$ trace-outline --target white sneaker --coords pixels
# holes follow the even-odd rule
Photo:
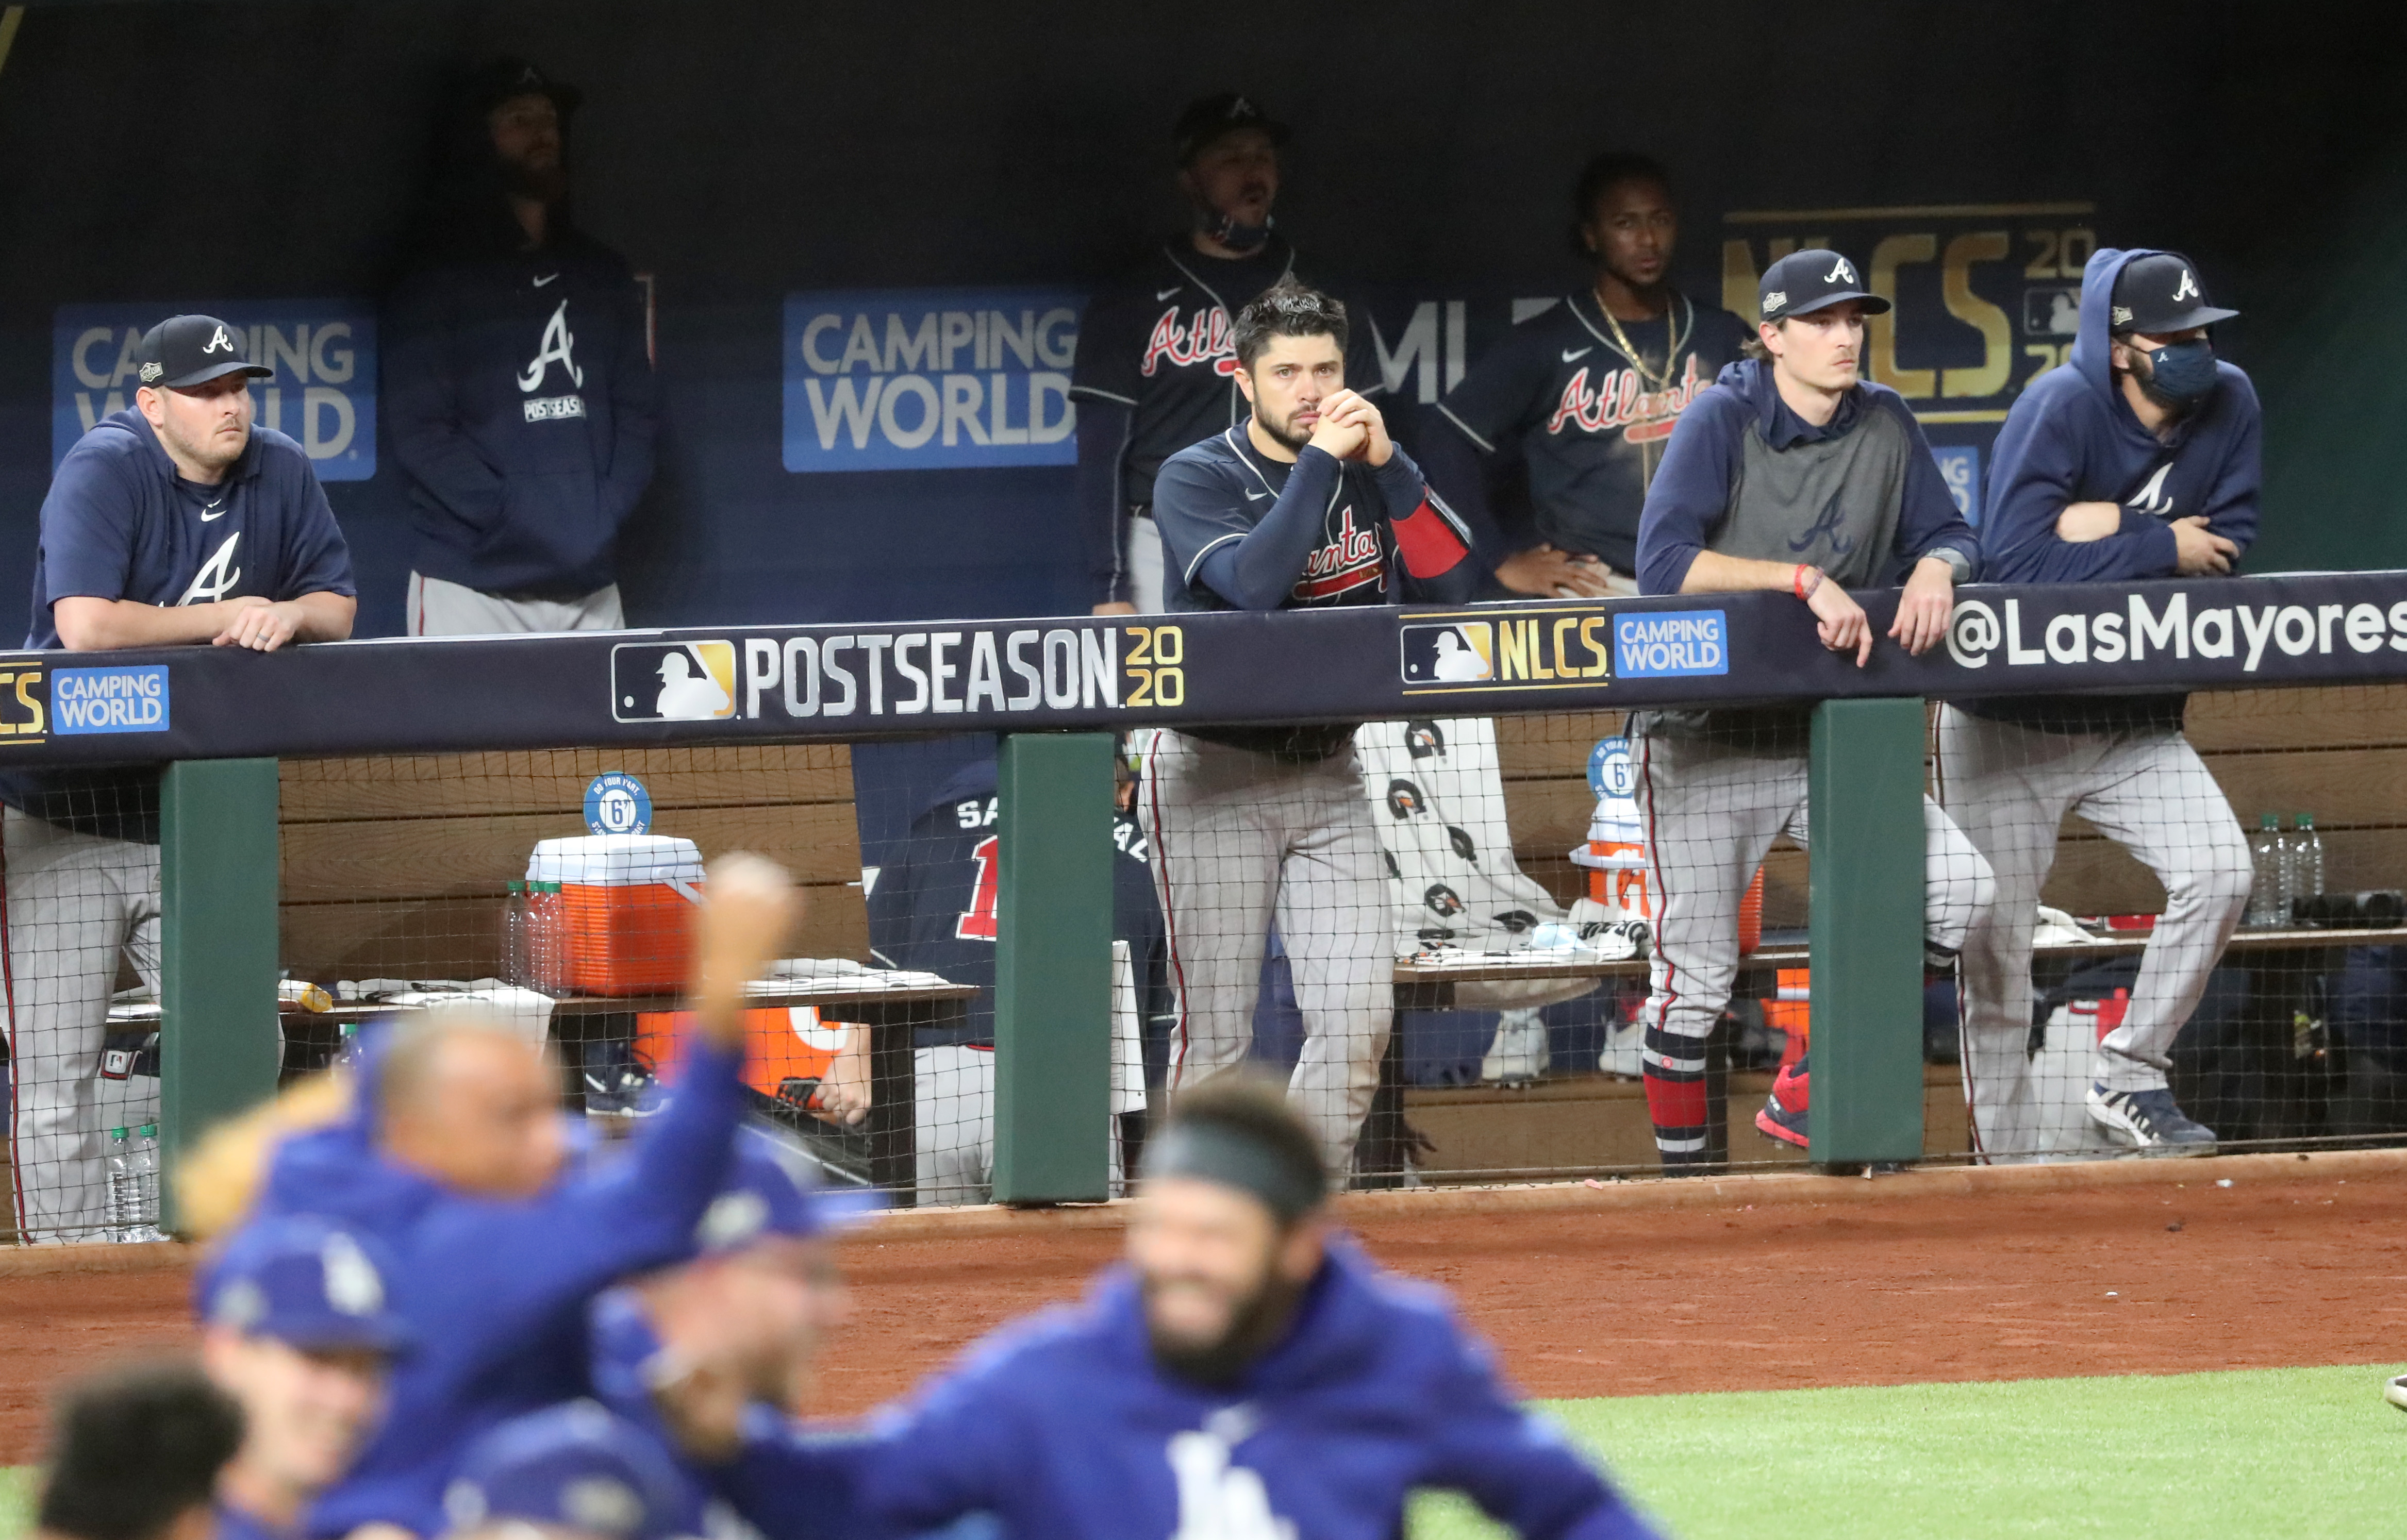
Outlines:
[[[1496,1035],[1481,1064],[1482,1081],[1492,1083],[1520,1083],[1542,1078],[1548,1066],[1550,1052],[1547,1028],[1535,1009],[1518,1009],[1502,1012]]]
[[[1621,1024],[1612,1029],[1599,1056],[1598,1069],[1602,1073],[1629,1079],[1642,1078],[1645,1029],[1641,1024],[1633,1022]]]
[[[2407,1412],[2407,1376],[2393,1377],[2386,1382],[2384,1389],[2384,1398],[2390,1404]]]

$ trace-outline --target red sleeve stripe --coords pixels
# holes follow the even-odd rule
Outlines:
[[[1451,524],[1431,505],[1427,493],[1407,516],[1389,521],[1407,572],[1417,579],[1433,578],[1450,571],[1469,555],[1469,548]]]

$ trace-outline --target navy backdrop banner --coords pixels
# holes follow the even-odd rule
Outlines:
[[[2079,691],[2150,691],[2407,679],[2407,572],[2218,581],[1973,587],[1960,589],[1946,643],[1917,659],[1884,639],[1865,668],[1818,646],[1807,609],[1779,593],[1403,610],[1368,607],[1318,612],[600,633],[469,641],[371,641],[306,646],[264,657],[231,648],[0,655],[0,765],[812,739],[851,741],[945,733],[1354,720],[1884,696],[1954,698]],[[1889,622],[1895,593],[1861,595],[1877,626]]]

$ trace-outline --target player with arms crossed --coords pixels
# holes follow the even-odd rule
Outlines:
[[[305,450],[289,436],[256,426],[249,384],[274,372],[249,360],[244,332],[208,316],[177,316],[151,329],[140,342],[135,406],[97,422],[63,459],[42,507],[27,648],[65,651],[209,643],[260,651],[349,636],[356,602],[349,551]],[[97,1078],[121,952],[154,984],[158,967],[160,767],[11,771],[0,776],[5,812],[7,1003],[15,1112],[10,1126],[19,1231],[38,1243],[101,1239],[107,1216],[105,1151]],[[155,1106],[120,1110],[120,1123],[156,1122]]]
[[[1185,1095],[1148,1150],[1121,1266],[1104,1275],[1084,1301],[1004,1329],[905,1409],[878,1420],[865,1446],[836,1448],[789,1422],[756,1417],[720,1483],[738,1509],[773,1540],[813,1540],[821,1533],[921,1534],[971,1514],[990,1514],[1004,1533],[1061,1540],[1385,1540],[1403,1533],[1405,1501],[1417,1488],[1459,1490],[1528,1540],[1640,1540],[1652,1533],[1545,1418],[1522,1409],[1437,1290],[1389,1277],[1330,1227],[1317,1137],[1274,1090],[1233,1076]],[[830,1469],[849,1465],[850,1501],[831,1504]]]
[[[1682,410],[1742,353],[1745,325],[1726,310],[1698,305],[1667,280],[1678,233],[1678,216],[1664,168],[1645,156],[1604,152],[1588,162],[1574,192],[1573,249],[1595,268],[1591,286],[1520,323],[1435,408],[1446,426],[1431,431],[1421,448],[1433,482],[1465,517],[1499,583],[1512,593],[1549,598],[1636,593],[1636,539],[1645,493]],[[1526,465],[1535,530],[1503,530],[1489,510],[1487,463],[1517,453]]]
[[[1231,92],[1198,99],[1183,111],[1175,128],[1178,190],[1192,215],[1189,230],[1167,242],[1096,295],[1081,322],[1070,396],[1078,403],[1076,506],[1092,560],[1095,614],[1157,613],[1166,608],[1162,547],[1153,514],[1156,477],[1168,457],[1235,423],[1245,415],[1245,400],[1237,387],[1232,319],[1249,300],[1295,272],[1296,251],[1273,227],[1272,209],[1280,190],[1280,152],[1289,132],[1246,95]],[[1360,395],[1376,396],[1382,387],[1367,339],[1358,338],[1346,362]]]
[[[1359,723],[1152,731],[1145,740],[1141,797],[1180,1010],[1171,1085],[1192,1084],[1246,1058],[1265,941],[1274,911],[1288,954],[1306,1035],[1291,1088],[1334,1174],[1343,1177],[1374,1092],[1391,1019],[1392,945],[1386,870],[1352,741]],[[1344,385],[1348,321],[1344,306],[1311,289],[1282,282],[1246,305],[1236,322],[1237,381],[1253,411],[1243,422],[1171,458],[1158,480],[1156,515],[1173,576],[1172,611],[1296,609],[1468,599],[1476,573],[1466,530],[1428,490],[1417,466],[1390,441],[1377,408]]]
[[[1866,663],[1876,642],[1871,621],[1846,588],[1904,585],[1889,636],[1917,657],[1944,639],[1955,586],[1976,572],[1979,546],[1946,489],[1916,423],[1896,392],[1859,377],[1866,316],[1890,307],[1861,288],[1852,262],[1831,250],[1804,250],[1770,264],[1759,283],[1759,357],[1731,365],[1684,413],[1649,491],[1638,544],[1642,589],[1650,595],[1787,590],[1813,612],[1823,645]],[[1726,1007],[1739,957],[1740,899],[1776,835],[1805,836],[1810,706],[1635,713],[1640,801],[1659,911],[1642,1071],[1659,1151],[1668,1172],[1706,1162],[1706,1038]],[[1949,966],[1992,888],[1986,862],[1934,802],[1926,798],[1926,949],[1936,966]],[[1757,1124],[1767,1136],[1809,1146],[1807,1063],[1785,1070]]]
[[[1991,1154],[2030,1153],[2037,1146],[2040,1109],[2029,1077],[2030,974],[2037,900],[2055,858],[2060,817],[2074,810],[2145,865],[2165,887],[2168,907],[2149,939],[2123,1023],[2098,1043],[2086,1104],[2091,1123],[2121,1144],[2170,1153],[2212,1153],[2215,1134],[2181,1112],[2165,1079],[2172,1042],[2197,1006],[2246,904],[2253,867],[2244,834],[2216,782],[2182,733],[2186,695],[1965,700],[1944,709],[1938,742],[1944,802],[1995,869],[1999,901],[1966,950],[1966,1077],[1977,1149]],[[1996,442],[1987,517],[1989,579],[2003,582],[2104,582],[2227,575],[2257,531],[2260,436],[2259,405],[2244,373],[2215,359],[2205,329],[2238,313],[2210,305],[2186,258],[2172,252],[2101,248],[2085,269],[2078,333],[2065,365],[2038,377],[2016,400]]]

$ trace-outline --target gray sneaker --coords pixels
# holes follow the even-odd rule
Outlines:
[[[2201,1155],[2214,1153],[2217,1146],[2215,1132],[2183,1114],[2169,1090],[2159,1088],[2130,1092],[2109,1092],[2102,1084],[2093,1083],[2086,1097],[2087,1114],[2112,1139],[2138,1150],[2170,1155]]]

